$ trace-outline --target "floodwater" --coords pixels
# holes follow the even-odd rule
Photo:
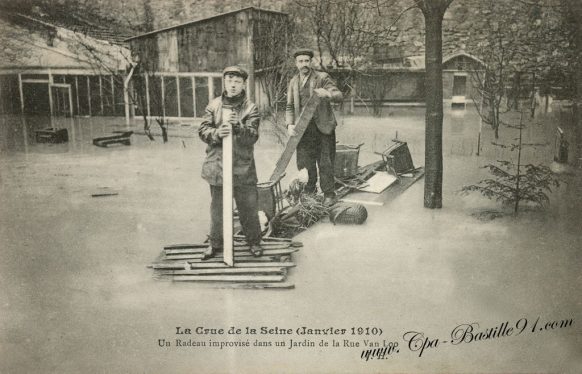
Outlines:
[[[561,177],[567,182],[551,194],[551,205],[547,211],[524,209],[519,215],[481,221],[472,214],[501,208],[495,203],[478,196],[460,197],[457,190],[488,175],[480,166],[514,155],[492,144],[492,130],[483,125],[480,156],[476,156],[479,121],[473,110],[446,113],[444,127],[444,208],[439,210],[424,210],[422,179],[389,205],[368,207],[369,218],[363,226],[335,226],[323,221],[295,238],[305,245],[294,257],[297,267],[289,274],[294,290],[241,290],[207,289],[195,284],[156,281],[147,267],[166,244],[204,241],[209,222],[209,187],[199,176],[205,148],[195,135],[196,124],[173,123],[168,144],[146,139],[139,120],[127,126],[123,118],[25,118],[15,117],[0,119],[0,373],[184,373],[199,372],[232,373],[497,372],[511,373],[582,372],[581,225],[580,169],[569,167]],[[175,339],[176,326],[219,328],[238,327],[323,328],[380,327],[384,335],[346,337],[363,345],[363,339],[397,341],[401,349],[386,360],[361,361],[361,347],[296,348],[256,347],[234,349],[158,347],[158,339]],[[337,139],[344,144],[363,144],[359,164],[374,161],[395,135],[408,142],[416,166],[424,165],[424,108],[418,108],[384,109],[384,117],[341,116]],[[528,143],[546,144],[523,153],[524,162],[552,164],[554,131],[559,122],[570,135],[567,118],[557,107],[552,114],[540,114],[522,134]],[[523,334],[451,345],[451,332],[457,325],[479,323],[480,332],[507,322],[522,325],[529,322]],[[260,181],[268,178],[283,147],[265,124],[255,151]],[[70,142],[63,144],[36,144],[33,131],[50,126],[69,129]],[[90,139],[128,129],[135,130],[131,146],[94,147]],[[421,332],[437,346],[423,352],[411,351],[402,338],[407,331]],[[538,317],[540,323],[573,319],[573,325],[562,329],[529,331]],[[268,336],[191,336],[199,340],[269,340]],[[509,143],[516,135],[515,130],[501,129],[499,142]],[[91,197],[102,192],[118,193],[112,196]],[[287,180],[293,177],[294,168],[289,167]],[[317,344],[321,337],[309,336]]]

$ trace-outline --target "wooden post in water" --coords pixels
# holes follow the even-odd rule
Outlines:
[[[234,266],[233,231],[233,135],[232,133],[222,139],[223,165],[223,239],[224,261],[228,266]],[[232,112],[232,106],[223,105],[222,114],[223,123],[230,127],[232,127],[227,120],[230,116]]]

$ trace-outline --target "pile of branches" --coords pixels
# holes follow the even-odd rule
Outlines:
[[[313,225],[329,214],[329,208],[323,205],[323,196],[304,192],[305,183],[296,179],[291,182],[288,190],[284,191],[284,197],[290,205],[279,212],[271,221],[271,227],[272,235],[280,237],[291,237]]]

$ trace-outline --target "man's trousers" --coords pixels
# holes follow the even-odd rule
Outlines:
[[[243,231],[249,244],[259,244],[261,239],[261,232],[258,214],[258,194],[256,185],[242,185],[233,187],[233,193]],[[215,248],[223,248],[223,195],[222,186],[216,186],[210,185],[211,195],[211,215],[210,244]]]
[[[335,131],[330,134],[324,134],[319,131],[315,123],[311,121],[304,133],[297,147],[297,166],[299,170],[306,168],[308,172],[308,182],[305,188],[306,192],[314,192],[316,187],[318,176],[318,170],[319,168],[320,186],[325,195],[333,195],[335,190],[334,167],[336,148],[335,150],[336,142]]]

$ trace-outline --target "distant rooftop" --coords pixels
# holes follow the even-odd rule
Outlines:
[[[146,33],[135,36],[125,39],[126,42],[132,40],[150,36],[159,33],[175,29],[182,28],[182,27],[211,20],[222,17],[245,11],[250,10],[256,10],[256,11],[283,15],[287,16],[288,14],[283,12],[271,10],[251,6],[236,10],[218,14],[213,16],[197,20],[195,20],[169,27],[156,30]]]
[[[102,69],[124,69],[129,59],[129,50],[123,46],[83,34],[24,15],[5,12],[0,14],[0,45],[2,45],[2,52],[0,56],[0,69],[62,68],[98,71]]]
[[[82,14],[71,9],[65,10],[61,9],[57,6],[42,8],[36,5],[30,9],[25,9],[7,8],[0,5],[0,13],[10,17],[10,15],[25,18],[31,21],[35,21],[58,27],[60,27],[92,37],[101,40],[116,44],[124,44],[124,40],[131,36],[132,32],[128,27],[124,27],[114,22],[92,14]]]

